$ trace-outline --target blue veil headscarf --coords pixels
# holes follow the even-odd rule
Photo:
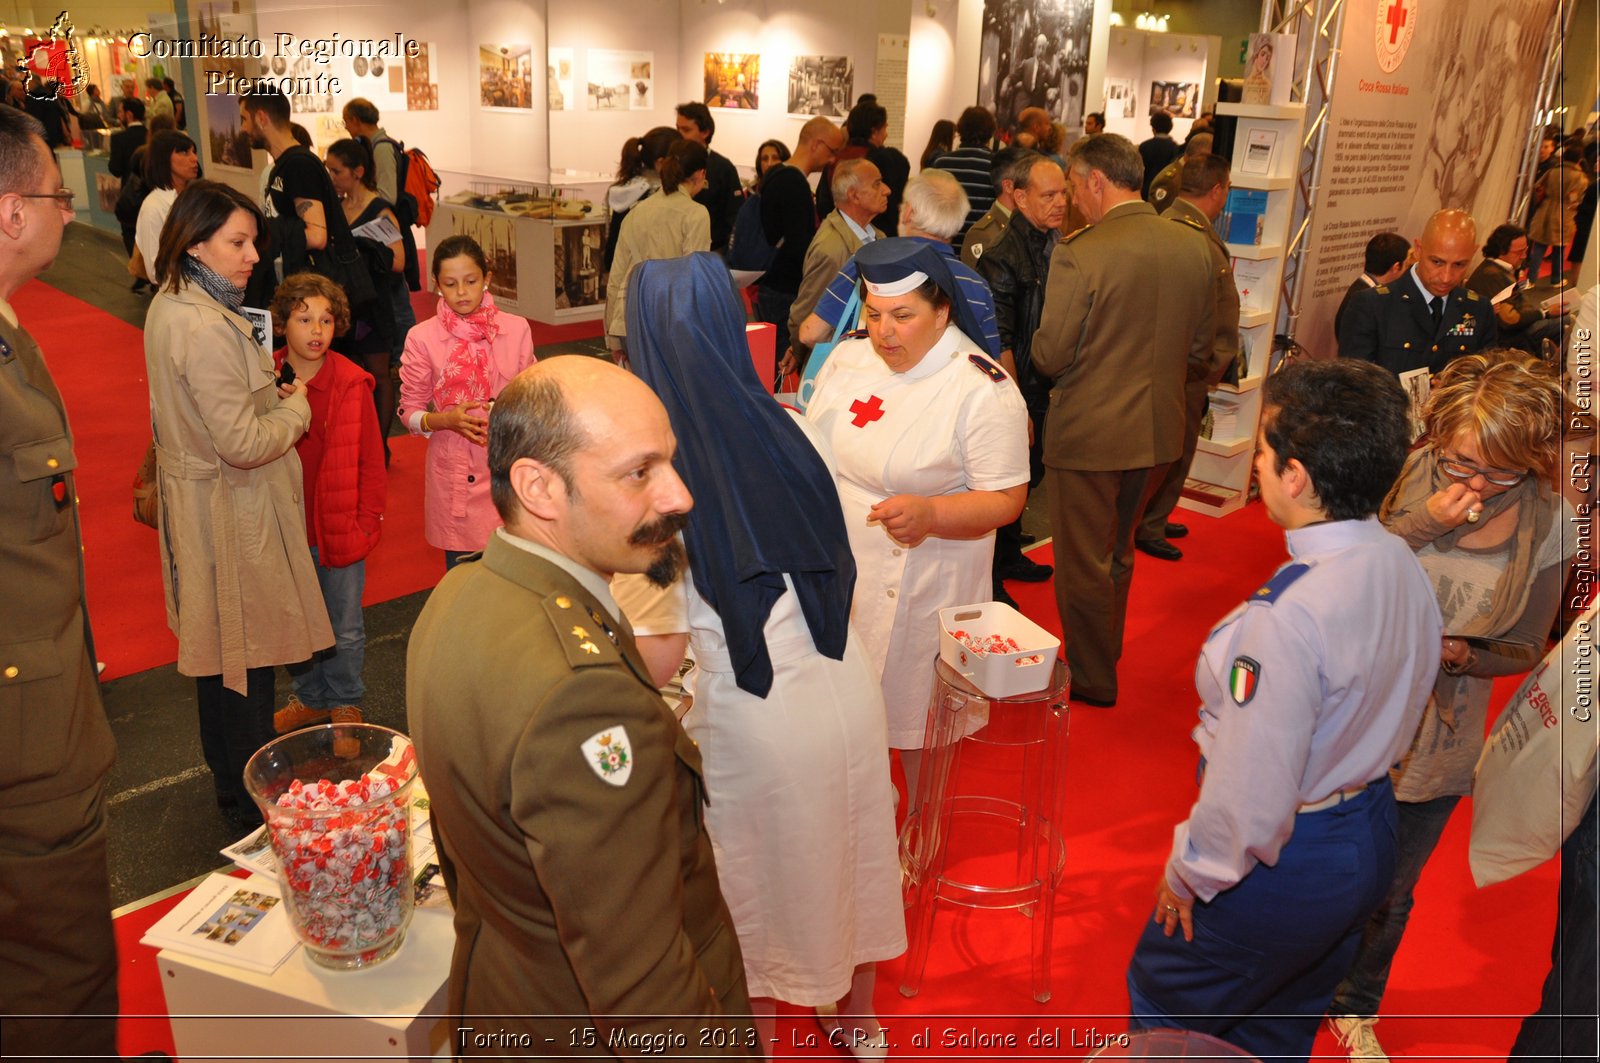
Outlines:
[[[972,350],[982,351],[983,328],[973,308],[949,268],[948,260],[932,243],[916,239],[900,237],[879,239],[863,245],[855,254],[855,262],[862,281],[868,285],[893,284],[918,273],[933,281],[951,300],[950,321],[974,343]]]
[[[843,659],[856,571],[835,482],[805,433],[761,386],[750,357],[744,319],[726,263],[708,252],[641,263],[630,278],[626,312],[630,362],[637,375],[654,390],[666,408],[679,446],[674,464],[695,499],[684,534],[695,588],[720,616],[739,688],[763,698],[770,692],[774,673],[763,630],[774,604],[785,591],[784,574],[789,575],[817,651],[830,658]]]

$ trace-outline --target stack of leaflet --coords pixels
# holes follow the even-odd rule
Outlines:
[[[1240,406],[1238,397],[1222,393],[1213,393],[1210,398],[1211,432],[1209,438],[1220,443],[1235,440],[1241,436]]]
[[[146,932],[140,943],[162,950],[171,950],[265,974],[272,974],[299,945],[289,922],[276,881],[257,876],[244,880],[218,873],[207,878]]]

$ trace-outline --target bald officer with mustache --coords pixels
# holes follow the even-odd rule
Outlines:
[[[720,890],[704,817],[700,754],[657,692],[607,586],[613,573],[643,573],[670,583],[685,562],[675,536],[693,502],[671,464],[676,445],[665,410],[642,381],[605,361],[556,357],[524,370],[497,398],[488,443],[493,498],[504,522],[480,558],[447,572],[422,611],[408,647],[408,718],[429,795],[457,932],[448,997],[459,1055],[757,1055],[740,949]]]

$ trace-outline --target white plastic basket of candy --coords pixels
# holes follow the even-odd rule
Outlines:
[[[1010,607],[1001,603],[991,602],[940,609],[940,658],[989,698],[1005,698],[1048,688],[1061,641]]]

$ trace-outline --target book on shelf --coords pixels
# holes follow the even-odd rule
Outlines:
[[[1208,438],[1218,442],[1228,442],[1238,439],[1241,435],[1240,401],[1238,397],[1224,393],[1218,393],[1210,396],[1210,409],[1212,433]]]
[[[1240,491],[1194,478],[1187,478],[1182,489],[1182,495],[1200,503],[1219,507],[1227,505],[1240,498]]]
[[[1267,176],[1270,172],[1274,149],[1278,138],[1278,131],[1265,128],[1250,128],[1243,151],[1239,161],[1238,172],[1246,175]]]
[[[167,949],[265,974],[273,973],[299,945],[290,926],[277,881],[258,876],[242,879],[219,873],[209,876],[146,932],[140,943],[159,949]]]
[[[1273,309],[1272,304],[1275,274],[1282,268],[1279,259],[1253,259],[1233,258],[1232,263],[1235,283],[1240,295],[1241,311],[1269,311]]]
[[[1252,33],[1248,38],[1246,64],[1241,103],[1255,105],[1284,105],[1290,102],[1296,54],[1297,36],[1292,34]]]
[[[1225,242],[1243,245],[1260,245],[1263,239],[1265,215],[1267,208],[1267,193],[1263,190],[1239,188],[1231,188],[1225,206],[1223,215],[1227,218]]]

